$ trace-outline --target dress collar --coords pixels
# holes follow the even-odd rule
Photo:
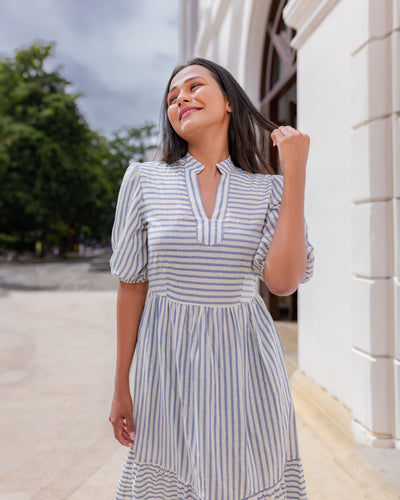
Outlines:
[[[187,169],[195,171],[197,173],[201,172],[205,168],[204,165],[195,158],[189,153],[187,152],[185,156],[184,156],[179,160]],[[230,156],[230,155],[224,160],[216,164],[217,167],[221,173],[227,173],[233,169],[234,165]]]

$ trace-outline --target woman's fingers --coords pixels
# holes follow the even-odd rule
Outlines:
[[[271,138],[274,146],[279,146],[281,142],[290,137],[296,136],[302,140],[303,138],[308,140],[309,136],[302,133],[299,129],[295,129],[290,126],[281,126],[274,130],[271,134]]]
[[[288,135],[296,135],[300,133],[301,132],[297,130],[290,126],[284,126],[283,128],[285,133]]]
[[[310,142],[310,137],[306,134],[302,133],[299,129],[295,129],[290,126],[281,126],[271,132],[271,138],[274,146],[278,147],[280,162],[283,174],[296,171],[295,172],[304,174],[305,170]]]
[[[271,135],[271,138],[274,146],[278,145],[280,141],[286,137],[291,135],[295,135],[296,134],[296,130],[289,126],[280,126],[280,127],[274,130]]]
[[[125,425],[128,433],[131,437],[134,436],[134,432],[135,430],[134,426],[133,417],[132,415],[128,415],[125,420]]]
[[[282,137],[284,136],[283,131],[279,128],[274,130],[273,131],[271,134],[271,138],[274,146],[276,146],[281,138]]]
[[[126,431],[127,430],[123,430],[121,436],[124,441],[130,445],[131,445],[135,442],[134,441]]]
[[[134,432],[132,401],[131,395],[128,388],[117,390],[115,390],[111,407],[109,419],[113,427],[115,437],[123,446],[129,446],[133,444]]]
[[[274,146],[278,145],[279,141],[288,136],[292,136],[296,135],[301,134],[300,130],[298,129],[294,129],[293,127],[289,126],[280,126],[280,127],[274,130],[271,134],[271,138]]]
[[[291,135],[295,135],[297,132],[298,134],[297,130],[290,126],[280,126],[278,129],[279,132],[284,136]]]
[[[129,430],[127,426],[127,420],[122,416],[118,417],[110,416],[109,420],[113,426],[114,434],[115,438],[124,446],[129,446],[133,444],[134,440],[134,432]],[[133,419],[131,418],[130,426],[133,427]]]
[[[127,431],[126,427],[124,423],[124,419],[121,418],[120,421],[115,424],[113,424],[115,438],[123,445],[125,446],[129,446],[133,444],[133,440],[130,437]]]
[[[124,423],[122,428],[123,432],[123,436],[127,439],[132,443],[133,443],[135,435],[134,428],[133,419],[131,416],[130,418],[124,419]]]

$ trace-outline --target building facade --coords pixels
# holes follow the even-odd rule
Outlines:
[[[300,287],[298,299],[299,368],[352,411],[354,435],[357,441],[381,447],[400,447],[400,0],[181,0],[181,62],[196,56],[209,58],[227,67],[236,77],[256,105],[278,123],[292,123],[311,136],[306,195],[306,215],[316,255],[315,273],[311,282]]]

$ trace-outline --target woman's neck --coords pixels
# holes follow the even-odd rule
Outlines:
[[[225,160],[229,155],[229,149],[227,144],[219,147],[215,145],[208,147],[203,144],[196,147],[195,145],[188,145],[188,152],[205,167],[205,171],[207,171],[210,173],[217,170],[216,164],[221,162]]]

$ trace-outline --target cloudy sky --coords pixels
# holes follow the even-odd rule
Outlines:
[[[75,84],[73,89],[84,94],[79,103],[91,127],[107,134],[124,125],[137,126],[149,121],[158,123],[161,98],[169,75],[175,65],[179,63],[178,54],[178,0],[0,0],[0,55],[12,56],[17,48],[27,46],[36,40],[56,42],[54,62],[63,66],[62,74]]]

